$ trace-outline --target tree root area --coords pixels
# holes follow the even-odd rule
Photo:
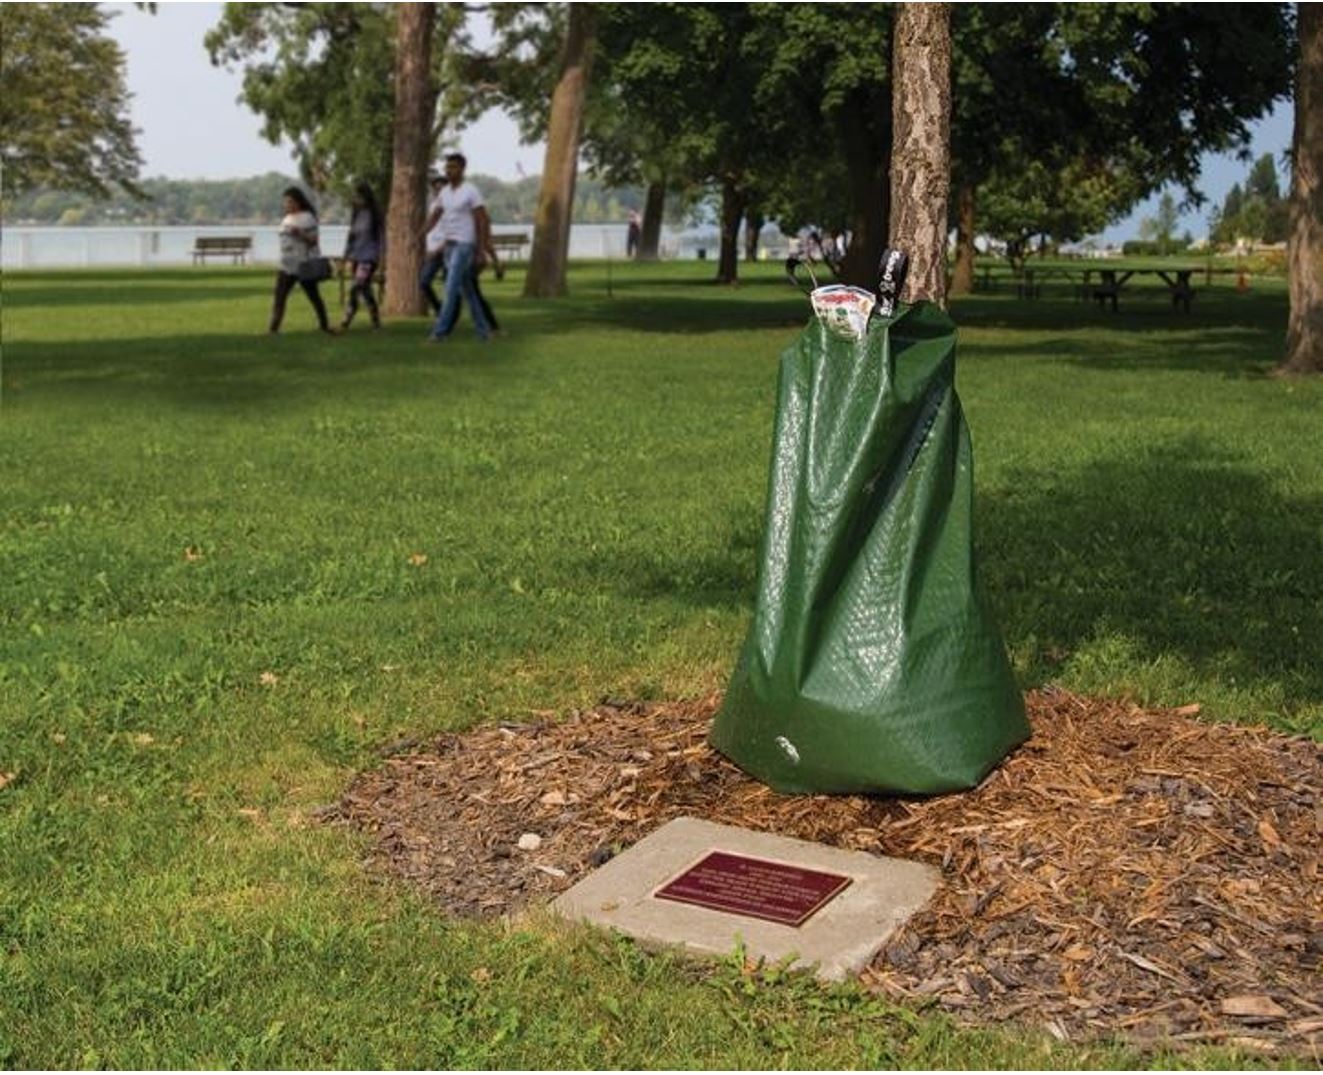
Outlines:
[[[1118,1035],[1143,1044],[1217,1043],[1318,1057],[1323,1043],[1323,898],[1320,883],[1323,747],[1309,739],[1192,719],[1198,706],[1156,711],[1047,688],[1026,696],[1033,736],[972,792],[933,797],[781,796],[745,775],[707,745],[706,734],[720,697],[664,705],[607,702],[559,721],[487,727],[425,745],[397,743],[381,767],[359,775],[329,817],[372,834],[372,864],[425,889],[446,912],[493,917],[546,901],[666,821],[684,815],[885,855],[926,861],[941,868],[942,882],[931,903],[894,935],[863,975],[865,985],[912,1004],[936,1005],[966,1023],[1020,1022],[1069,1040]]]

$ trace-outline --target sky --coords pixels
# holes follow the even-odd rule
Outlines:
[[[126,52],[132,116],[145,162],[144,176],[179,178],[227,178],[249,176],[273,170],[294,174],[296,167],[287,146],[272,146],[261,134],[261,120],[238,101],[242,74],[211,66],[202,43],[205,32],[219,21],[221,3],[161,3],[153,16],[129,3],[103,5],[118,14],[110,29]],[[461,133],[457,144],[469,159],[471,172],[509,179],[541,172],[544,145],[521,145],[515,123],[495,109]],[[1201,189],[1208,199],[1202,208],[1183,212],[1177,233],[1188,229],[1196,238],[1206,235],[1208,215],[1235,182],[1243,182],[1249,166],[1231,154],[1207,154],[1202,163]],[[1291,141],[1293,112],[1290,102],[1280,102],[1273,113],[1251,125],[1253,157],[1272,152],[1283,175],[1281,160]],[[1155,195],[1102,235],[1109,242],[1136,237],[1141,219],[1154,214],[1159,195]]]

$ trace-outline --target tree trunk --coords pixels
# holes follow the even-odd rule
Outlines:
[[[738,232],[746,199],[733,179],[725,178],[722,182],[720,249],[716,283],[735,284],[738,277]]]
[[[884,122],[882,138],[878,141],[854,122],[841,131],[850,195],[848,221],[850,240],[841,268],[841,281],[871,290],[876,286],[880,259],[887,240],[891,206],[887,177],[890,167],[891,124]]]
[[[532,249],[523,293],[525,297],[558,297],[567,294],[566,275],[570,227],[592,45],[594,14],[591,5],[577,2],[569,4],[569,23],[560,65],[560,76],[551,100],[545,158],[535,222]]]
[[[749,262],[756,262],[759,236],[765,223],[765,217],[758,208],[750,206],[745,213],[745,260]]]
[[[945,261],[949,188],[950,67],[951,47],[949,4],[904,3],[900,5],[894,33],[892,94],[894,140],[891,166],[892,246],[904,250],[910,259],[905,298],[909,301],[926,300],[945,305]]]
[[[955,295],[971,294],[973,290],[975,267],[975,191],[972,182],[964,181],[958,187],[956,198],[957,211],[956,252],[950,294]]]
[[[1323,373],[1323,3],[1299,3],[1297,26],[1300,51],[1297,78],[1292,154],[1293,158],[1288,246],[1288,267],[1290,302],[1286,356],[1278,371],[1292,374]]]
[[[430,64],[436,5],[429,3],[401,3],[396,7],[395,96],[392,172],[387,218],[384,312],[389,315],[412,316],[424,314],[424,300],[417,283],[423,255],[421,232],[425,217],[425,192],[435,96],[430,83]]]
[[[638,257],[639,261],[656,261],[659,256],[660,235],[663,221],[666,187],[664,179],[647,184]]]

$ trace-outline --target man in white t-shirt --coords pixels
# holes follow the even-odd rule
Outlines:
[[[466,302],[480,339],[488,339],[492,327],[476,292],[474,269],[494,257],[490,234],[490,221],[480,193],[474,185],[463,180],[467,161],[461,153],[450,153],[445,158],[444,172],[445,182],[431,204],[423,232],[425,242],[434,228],[438,231],[446,274],[445,296],[430,337],[434,340],[443,340],[450,334],[459,315],[461,298]]]

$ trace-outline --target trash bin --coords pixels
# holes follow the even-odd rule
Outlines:
[[[845,318],[815,318],[782,356],[761,562],[752,624],[711,732],[712,744],[749,773],[782,792],[935,793],[973,787],[1029,732],[1022,701],[993,614],[981,589],[974,556],[972,448],[969,433],[954,386],[957,330],[945,311],[929,303],[892,306],[890,316],[864,315],[863,334],[851,339]],[[815,308],[854,303],[872,310],[870,292],[839,287],[814,290]]]

